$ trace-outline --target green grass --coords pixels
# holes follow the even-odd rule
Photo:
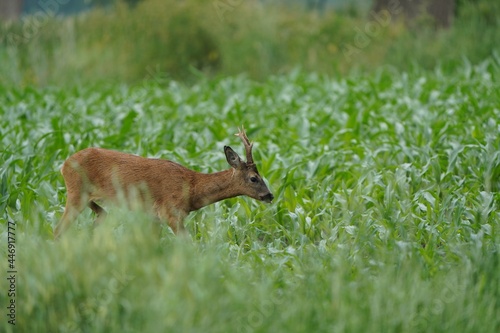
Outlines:
[[[381,66],[389,66],[406,72],[414,65],[431,70],[439,65],[445,72],[451,72],[460,67],[464,57],[476,63],[499,52],[498,39],[500,32],[500,3],[487,0],[459,0],[453,25],[448,29],[435,29],[429,19],[423,18],[405,25],[391,15],[389,24],[384,20],[380,24],[369,11],[369,0],[365,9],[329,10],[322,14],[299,7],[272,2],[220,0],[207,1],[195,0],[145,0],[132,7],[124,5],[124,1],[116,1],[115,7],[88,11],[77,16],[57,17],[41,14],[12,23],[0,23],[0,85],[16,86],[85,85],[103,81],[135,83],[160,73],[181,82],[196,82],[199,72],[213,77],[244,74],[262,82],[272,75],[287,73],[297,67],[307,72],[315,72],[337,76],[357,71],[373,71]]]
[[[0,181],[0,224],[2,268],[0,283],[1,332],[484,332],[500,331],[500,216],[498,210],[500,183],[500,61],[495,57],[474,66],[466,62],[452,75],[436,71],[402,73],[385,69],[373,74],[334,79],[298,72],[272,77],[260,84],[242,77],[207,80],[188,86],[169,81],[147,82],[137,86],[103,85],[75,88],[0,88]],[[52,241],[52,228],[63,213],[65,191],[59,169],[64,160],[78,149],[95,146],[174,160],[199,171],[210,172],[227,168],[222,147],[227,144],[242,153],[241,143],[233,135],[242,123],[255,144],[254,157],[276,198],[270,206],[245,198],[236,198],[209,206],[191,215],[186,222],[190,237],[178,238],[166,232],[161,240],[154,239],[149,231],[151,217],[113,207],[105,224],[92,231],[92,216],[86,211],[59,242]],[[16,222],[17,320],[15,328],[7,323],[7,220]]]

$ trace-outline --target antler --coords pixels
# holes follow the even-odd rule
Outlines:
[[[253,143],[250,142],[245,132],[245,131],[243,124],[241,128],[242,129],[238,128],[239,132],[234,135],[240,137],[245,147],[246,154],[247,164],[254,164],[252,154],[252,149]]]

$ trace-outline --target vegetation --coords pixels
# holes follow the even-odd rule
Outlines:
[[[60,17],[48,12],[0,26],[0,250],[2,259],[0,284],[1,332],[465,332],[500,332],[500,135],[500,69],[498,4],[491,1],[458,0],[458,15],[451,29],[436,30],[424,20],[408,25],[354,9],[321,14],[252,1],[146,0],[118,2],[117,7],[103,7],[77,16]],[[152,216],[118,207],[107,207],[110,214],[100,227],[93,229],[90,210],[82,214],[60,241],[54,242],[52,229],[62,215],[66,193],[59,170],[64,160],[79,149],[95,146],[173,160],[198,171],[213,172],[227,168],[222,146],[229,145],[242,153],[241,143],[233,135],[242,123],[255,144],[254,157],[276,198],[270,206],[247,198],[235,198],[206,207],[190,215],[186,222],[189,236],[176,238],[165,228],[160,239],[151,235]]]
[[[415,69],[407,74],[383,68],[371,74],[350,75],[342,79],[295,71],[256,82],[240,76],[218,79],[200,79],[190,86],[159,78],[136,85],[100,84],[77,87],[3,87],[0,93],[0,200],[1,306],[3,314],[8,304],[6,270],[8,221],[15,222],[15,267],[17,271],[16,326],[10,325],[2,314],[1,332],[445,332],[498,332],[500,328],[500,218],[498,207],[500,184],[499,124],[500,114],[500,59],[493,56],[475,66],[465,61],[453,74],[439,68],[430,73]],[[52,241],[52,228],[62,213],[65,191],[59,169],[65,158],[83,147],[100,146],[143,155],[172,159],[199,171],[210,172],[226,168],[222,146],[228,144],[241,151],[241,145],[233,135],[240,124],[245,124],[250,138],[255,140],[254,157],[277,199],[270,206],[245,198],[235,198],[205,208],[191,215],[186,224],[191,236],[178,239],[165,230],[161,241],[151,237],[149,216],[112,207],[105,223],[93,231],[91,213],[83,214],[61,241]]]
[[[212,76],[236,75],[244,72],[251,78],[263,81],[270,75],[286,73],[299,66],[304,70],[339,76],[355,71],[372,71],[382,65],[393,67],[400,70],[410,70],[413,65],[431,70],[439,64],[444,71],[452,71],[461,66],[464,56],[474,64],[492,55],[498,48],[497,38],[500,34],[499,16],[500,4],[492,1],[459,1],[458,14],[452,28],[437,31],[427,20],[419,20],[408,27],[397,21],[394,15],[385,16],[354,9],[324,13],[310,12],[290,6],[273,5],[257,1],[143,0],[132,7],[120,1],[116,7],[97,9],[75,17],[54,17],[54,12],[42,12],[17,23],[0,25],[0,85],[12,85],[29,86],[94,84],[101,81],[130,82],[136,83],[162,73],[173,79],[188,82],[195,82],[201,73]],[[63,3],[53,8],[56,14],[62,10]]]

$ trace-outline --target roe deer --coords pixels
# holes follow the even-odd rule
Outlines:
[[[117,201],[121,194],[128,200],[139,198],[143,208],[152,212],[162,221],[166,221],[175,233],[184,230],[183,219],[191,212],[213,203],[229,198],[244,195],[265,202],[271,202],[274,197],[259,174],[252,156],[252,146],[243,128],[235,135],[240,137],[245,147],[247,161],[245,162],[228,146],[224,147],[225,156],[231,168],[227,170],[208,174],[200,173],[168,160],[154,159],[98,148],[90,148],[84,149],[69,157],[63,165],[61,170],[67,189],[67,200],[64,214],[55,229],[55,238],[58,238],[74,219],[88,206],[96,213],[98,219],[106,212],[97,202],[102,201]],[[135,198],[132,194],[139,194]]]

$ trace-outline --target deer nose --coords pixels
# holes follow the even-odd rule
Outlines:
[[[267,202],[271,203],[274,198],[273,194],[269,192],[265,195],[261,196],[261,200]]]

